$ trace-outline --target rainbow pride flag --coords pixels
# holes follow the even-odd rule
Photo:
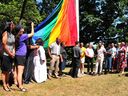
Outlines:
[[[53,12],[43,21],[35,28],[35,33],[32,39],[34,43],[35,43],[35,42],[38,38],[42,38],[42,39],[44,42],[44,47],[46,48],[51,44],[54,42],[55,42],[56,38],[58,38],[63,42],[65,42],[66,46],[73,46],[75,45],[75,41],[79,40],[78,39],[77,25],[76,16],[76,12],[75,1],[73,0],[61,0],[58,5],[54,8]]]

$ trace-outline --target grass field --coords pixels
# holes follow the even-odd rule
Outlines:
[[[20,92],[18,88],[14,85],[12,87],[12,91],[10,92],[5,92],[2,88],[2,84],[0,87],[0,96],[128,96],[128,77],[126,76],[119,77],[118,74],[107,74],[109,75],[94,76],[84,75],[86,76],[75,79],[69,76],[64,77],[60,79],[56,79],[48,80],[46,82],[38,84],[37,83],[33,83],[25,85],[25,86],[28,90],[28,92],[22,93],[24,92]],[[69,68],[66,68],[65,72],[69,71]],[[1,77],[0,79],[1,81]]]

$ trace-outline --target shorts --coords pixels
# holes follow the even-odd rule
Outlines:
[[[85,63],[85,58],[81,58],[81,63]]]
[[[11,57],[3,55],[1,67],[2,72],[3,71],[10,72],[12,69],[12,67],[14,59],[11,58]]]
[[[16,67],[18,65],[23,65],[24,67],[26,60],[26,56],[20,56],[16,55],[15,60]]]

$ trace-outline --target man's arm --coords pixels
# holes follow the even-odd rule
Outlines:
[[[50,46],[48,49],[48,53],[51,58],[52,58]]]

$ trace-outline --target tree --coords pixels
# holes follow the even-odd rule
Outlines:
[[[123,19],[123,24],[125,21],[126,23],[128,19],[126,17],[124,20],[124,17],[125,11],[128,6],[128,1],[126,0],[80,0],[80,41],[87,43],[88,42],[98,42],[100,40],[106,41],[112,39],[112,37],[114,41],[115,37],[120,38],[121,38],[125,30],[126,33],[126,30],[124,29],[126,26],[122,29],[119,29],[115,27],[112,25],[115,19],[118,17]]]
[[[42,2],[37,3],[38,9],[42,18],[43,21],[52,11],[60,1],[61,0],[42,0]]]
[[[94,41],[97,42],[100,40],[104,40],[105,41],[116,36],[118,37],[116,38],[122,38],[122,36],[126,38],[127,38],[126,36],[128,29],[126,26],[128,25],[128,18],[126,17],[124,17],[124,15],[128,15],[128,0],[79,0],[80,6],[79,11],[80,9],[80,41],[85,42],[83,43],[94,42]],[[61,0],[41,0],[44,2],[40,3],[37,3],[36,0],[26,0],[26,5],[23,13],[22,20],[23,25],[26,25],[27,20],[31,20],[38,24],[48,16],[60,1]],[[21,12],[24,0],[1,0],[0,3],[0,28],[2,28],[2,22],[7,21],[10,19],[11,19],[17,24],[18,24],[20,17]],[[122,30],[114,25],[113,24],[114,20],[118,18],[121,18],[123,22],[121,23],[125,23],[125,25]],[[118,39],[121,40],[123,39]]]
[[[1,1],[0,2],[0,10],[1,8],[0,13],[0,21],[6,21],[4,20],[8,21],[9,19],[13,20],[16,24],[18,24],[20,17],[21,12],[23,3],[23,0],[3,0]],[[42,22],[40,21],[42,20],[38,9],[37,8],[35,0],[27,0],[25,10],[23,14],[22,22],[24,26],[25,25],[26,25],[27,20],[31,20],[35,22],[36,23]],[[6,2],[7,1],[9,2]]]

